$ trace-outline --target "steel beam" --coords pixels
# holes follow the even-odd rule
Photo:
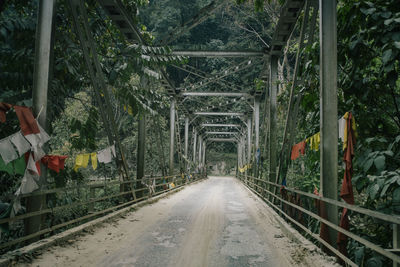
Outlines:
[[[269,127],[269,181],[275,183],[277,178],[276,179],[277,156],[277,136],[276,132],[277,118],[276,112],[277,106],[277,95],[278,87],[277,83],[278,79],[278,56],[271,56],[270,63],[270,67],[269,102],[269,121],[268,119]],[[274,187],[270,185],[270,191],[272,192],[274,189]]]
[[[184,138],[184,152],[185,158],[188,158],[188,144],[189,128],[189,119],[186,115],[185,120],[185,130],[184,135],[185,133]]]
[[[337,25],[336,27],[337,20],[336,15],[337,5],[336,0],[320,0],[320,59],[320,116],[321,146],[320,156],[321,168],[320,177],[321,185],[320,189],[322,196],[330,199],[337,200],[338,196],[338,131],[337,117],[338,113],[337,104]],[[338,226],[338,210],[337,206],[326,203],[327,220]],[[336,248],[337,231],[329,227],[329,243]]]
[[[210,97],[214,96],[229,97],[244,97],[248,98],[252,96],[251,95],[247,93],[233,92],[182,92],[181,95],[184,96],[205,96]]]
[[[169,167],[169,174],[172,175],[174,174],[174,163],[175,143],[175,108],[176,100],[174,99],[171,100],[170,111],[170,148]]]
[[[202,153],[203,139],[201,135],[199,137],[199,144],[198,159],[199,157],[198,162],[198,168],[201,169],[202,157]]]
[[[254,150],[255,160],[255,176],[258,177],[258,162],[256,161],[260,159],[256,157],[260,154],[259,147],[259,127],[260,129],[259,122],[259,115],[260,103],[260,99],[257,97],[254,102],[254,117],[255,141],[255,146]]]
[[[245,113],[228,112],[195,112],[192,114],[202,116],[243,116],[244,114]]]
[[[243,135],[241,139],[242,148],[241,153],[242,151],[242,166],[246,164],[247,162],[246,155],[246,151],[245,136]]]
[[[34,75],[32,101],[33,111],[35,118],[40,112],[40,116],[38,119],[39,124],[45,129],[47,128],[47,103],[48,89],[50,80],[51,56],[53,47],[52,46],[52,40],[54,8],[55,2],[54,0],[44,0],[38,2],[38,13],[36,33],[35,56]],[[25,219],[24,224],[25,235],[27,235],[35,233],[41,229],[43,216],[39,215]],[[26,212],[28,213],[37,211],[46,207],[46,200],[44,196],[32,196],[27,198],[26,205]],[[42,173],[39,179],[39,185],[42,189],[46,183],[46,167],[41,163]],[[31,241],[36,241],[36,238]]]
[[[124,179],[129,180],[130,175],[118,130],[114,117],[114,113],[112,107],[109,90],[105,82],[105,77],[97,53],[97,46],[91,31],[89,24],[89,20],[84,1],[74,0],[69,0],[69,2],[74,20],[75,27],[80,41],[86,63],[97,101],[99,106],[100,114],[102,116],[103,122],[107,132],[110,144],[111,146],[115,140],[115,144],[121,157],[122,165],[125,175]],[[121,189],[125,190],[128,185],[122,185]],[[136,198],[135,191],[132,190],[133,197]],[[101,96],[102,93],[104,97]]]
[[[195,128],[193,128],[193,162],[195,165],[196,161],[196,156],[197,140],[197,132]]]
[[[205,132],[205,134],[210,134],[225,135],[234,135],[238,133],[236,132]]]
[[[235,142],[238,141],[234,138],[209,138],[208,141],[213,142]]]
[[[178,51],[176,50],[171,52],[171,55],[176,56],[197,57],[222,57],[226,58],[249,57],[262,57],[266,54],[262,51],[250,51],[252,50],[244,51]]]
[[[203,150],[202,155],[203,153],[202,158],[202,164],[203,170],[204,170],[206,166],[205,161],[206,163],[206,147],[207,145],[205,141],[203,145]]]
[[[240,127],[240,125],[238,124],[217,124],[205,123],[200,125],[202,126],[200,127]]]
[[[143,188],[142,179],[144,177],[145,159],[145,146],[146,124],[146,117],[144,112],[141,112],[140,117],[138,121],[138,136],[137,143],[138,141],[137,154],[137,170],[136,189],[138,189]],[[135,196],[139,198],[143,196],[143,191],[138,191]]]
[[[280,12],[279,19],[276,26],[271,43],[270,54],[273,55],[280,55],[288,40],[296,24],[296,22],[301,13],[301,11],[304,5],[305,0],[286,0],[284,5],[282,7]]]
[[[251,159],[251,155],[252,141],[251,143],[252,135],[252,122],[251,117],[248,117],[247,120],[247,163],[250,163]]]

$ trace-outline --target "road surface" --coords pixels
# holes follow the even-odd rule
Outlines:
[[[211,177],[205,181],[191,185],[176,193],[128,214],[123,218],[94,229],[92,233],[70,240],[62,245],[53,247],[45,251],[30,266],[94,266],[98,267],[121,266],[271,266],[328,266],[321,255],[306,255],[300,246],[289,241],[281,232],[270,210],[237,180],[231,177]]]

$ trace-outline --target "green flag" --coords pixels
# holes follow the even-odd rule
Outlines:
[[[4,171],[11,175],[14,173],[13,166],[12,167],[12,162],[10,162],[7,164],[6,165],[1,156],[0,159],[0,171]]]
[[[24,175],[26,167],[26,165],[25,161],[24,156],[23,156],[19,158],[13,162],[14,166],[15,175],[16,174]]]

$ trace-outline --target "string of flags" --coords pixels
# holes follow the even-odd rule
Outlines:
[[[129,115],[133,115],[133,110],[132,106],[128,105],[124,105],[123,108],[125,112],[126,110]]]
[[[247,164],[247,165],[242,166],[244,167],[239,167],[239,172],[242,173],[246,171],[251,168],[251,164]]]
[[[21,208],[20,200],[21,194],[31,193],[39,188],[40,166],[40,161],[45,157],[45,153],[43,149],[43,145],[50,140],[49,136],[44,130],[34,117],[32,111],[29,107],[13,105],[6,103],[0,103],[0,122],[5,123],[7,118],[7,114],[10,110],[14,109],[20,124],[20,131],[0,140],[0,144],[1,168],[9,173],[15,173],[24,174],[20,186],[15,193],[16,197],[13,207],[14,213],[17,213]]]
[[[58,173],[64,169],[65,161],[68,157],[63,155],[46,155],[43,149],[43,145],[49,141],[50,137],[44,130],[34,117],[32,111],[29,107],[13,105],[8,103],[0,102],[0,122],[5,123],[7,119],[7,113],[14,109],[19,121],[20,127],[20,131],[0,140],[0,171],[4,171],[11,175],[23,175],[20,186],[15,193],[16,198],[13,205],[13,214],[16,214],[21,208],[20,198],[22,194],[27,194],[39,189],[41,171],[40,162],[48,168]],[[97,162],[104,163],[108,163],[112,161],[112,156],[116,157],[115,146],[113,145],[102,150],[92,153],[78,155],[75,161],[75,171],[82,167],[87,167],[90,156],[93,169],[97,169]]]
[[[90,160],[93,170],[97,170],[98,163],[109,163],[112,161],[112,157],[116,158],[115,145],[113,145],[108,147],[97,152],[90,153],[78,154],[75,159],[74,171],[77,172],[79,168],[87,168]]]
[[[312,136],[292,146],[291,155],[291,160],[296,160],[300,155],[304,155],[308,143],[310,149],[315,151],[319,151],[320,140],[321,142],[320,131]],[[351,121],[350,124],[355,134],[357,135],[356,130],[356,124],[355,120],[353,116],[349,116],[349,112],[346,112],[338,121],[338,135],[339,139],[343,142],[343,150],[345,150],[347,146],[347,137],[348,133],[347,128],[347,120],[351,117]]]

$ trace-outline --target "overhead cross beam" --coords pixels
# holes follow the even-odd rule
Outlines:
[[[244,116],[244,113],[232,112],[195,112],[192,114],[196,115],[203,116]]]
[[[235,92],[183,92],[179,94],[183,96],[212,96],[231,97],[244,97],[248,98],[252,96],[251,95],[247,93]]]
[[[207,141],[214,142],[237,142],[237,139],[233,138],[210,138],[208,139],[207,140]]]
[[[205,134],[214,135],[234,135],[238,133],[239,132],[221,132],[215,131],[217,132],[205,132]]]
[[[263,51],[248,50],[240,51],[222,51],[200,50],[186,50],[178,51],[180,50],[176,50],[171,52],[172,55],[176,56],[197,57],[205,57],[209,58],[211,57],[213,58],[218,57],[229,58],[248,57],[262,57],[267,54]]]
[[[214,124],[208,123],[205,123],[201,124],[201,127],[240,127],[240,125],[238,124]]]

